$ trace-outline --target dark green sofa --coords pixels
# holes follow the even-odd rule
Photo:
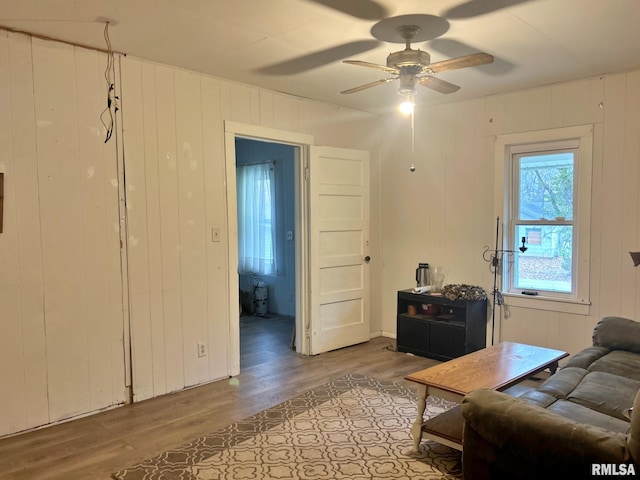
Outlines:
[[[593,335],[593,345],[570,358],[564,367],[538,387],[516,398],[494,390],[477,390],[470,393],[463,399],[462,412],[464,420],[462,460],[464,479],[508,478],[513,479],[590,478],[593,473],[612,472],[619,474],[635,473],[635,479],[640,477],[640,322],[618,317],[606,317],[596,325]]]

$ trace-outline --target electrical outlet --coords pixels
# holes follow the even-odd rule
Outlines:
[[[207,355],[207,347],[205,342],[200,342],[197,344],[198,356],[199,357],[203,357]]]

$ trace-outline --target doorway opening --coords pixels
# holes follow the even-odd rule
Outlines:
[[[305,355],[313,355],[367,341],[371,335],[369,309],[369,264],[370,258],[369,221],[369,152],[343,148],[314,146],[314,136],[225,121],[225,149],[226,167],[228,243],[229,347],[229,376],[237,375],[240,371],[240,346],[239,317],[238,238],[236,168],[236,137],[294,146],[295,194],[294,200],[295,222],[294,240],[295,248],[295,297],[296,351]]]
[[[239,294],[240,290],[238,268],[238,241],[236,171],[236,138],[242,138],[255,140],[265,143],[285,144],[293,148],[295,154],[294,167],[295,174],[293,199],[295,215],[295,225],[293,233],[293,242],[295,246],[295,289],[294,293],[295,311],[295,352],[309,355],[310,334],[309,293],[309,242],[307,210],[307,184],[305,172],[308,172],[309,150],[314,141],[314,136],[260,126],[239,123],[226,120],[224,124],[225,130],[225,160],[227,223],[229,241],[227,245],[228,259],[228,273],[227,292],[229,300],[228,334],[229,342],[229,375],[234,376],[240,374],[240,301]],[[287,348],[288,353],[293,352]]]
[[[240,334],[240,369],[247,368],[289,355],[295,347],[296,285],[295,211],[296,199],[296,162],[299,147],[287,144],[269,142],[251,138],[235,137],[236,183],[238,239],[238,279],[240,302],[239,330]]]

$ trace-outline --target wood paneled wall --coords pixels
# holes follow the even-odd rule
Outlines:
[[[592,326],[604,315],[620,315],[640,320],[640,269],[634,268],[628,253],[640,247],[640,195],[638,187],[640,171],[640,70],[628,73],[570,82],[463,102],[416,110],[416,174],[408,173],[408,160],[398,165],[398,155],[410,157],[407,122],[395,116],[386,117],[382,162],[384,178],[382,204],[384,259],[383,284],[383,331],[395,332],[395,290],[412,286],[413,273],[419,260],[444,267],[445,283],[468,283],[481,285],[490,293],[492,286],[492,276],[482,255],[485,244],[493,248],[495,237],[494,184],[494,139],[495,135],[577,125],[594,124],[594,144],[591,222],[590,310],[587,316],[511,307],[502,322],[502,339],[559,348],[575,353],[591,343]],[[406,207],[420,205],[420,209]]]
[[[115,142],[104,143],[105,131],[99,116],[106,106],[105,55],[56,43],[37,40],[23,35],[0,33],[0,169],[5,175],[4,204],[4,228],[0,238],[0,426],[0,436],[125,402],[124,316],[120,249],[118,161]]]
[[[119,87],[123,132],[106,144],[100,115],[106,105],[105,54],[5,32],[0,37],[0,170],[4,175],[4,215],[0,246],[0,377],[0,436],[126,402],[130,359],[135,401],[227,376],[229,372],[229,327],[227,251],[228,245],[223,121],[228,120],[314,135],[317,143],[372,151],[372,183],[379,186],[378,119],[373,115],[288,96],[132,58],[122,59]],[[372,218],[373,250],[380,252],[379,219]],[[211,227],[221,228],[221,241],[211,242]],[[198,342],[207,345],[207,356],[198,356]],[[379,314],[372,322],[374,331],[380,331]],[[379,202],[379,190],[371,196]]]
[[[126,59],[122,68],[123,102],[125,106],[124,137],[127,184],[128,243],[133,359],[134,399],[141,400],[224,376],[227,372],[228,325],[225,254],[227,241],[210,243],[210,227],[224,225],[226,209],[223,186],[217,179],[224,178],[221,142],[222,125],[216,113],[219,103],[217,82],[185,71]],[[199,357],[197,348],[199,342],[207,344],[208,355]]]
[[[377,163],[378,137],[374,134],[379,120],[373,115],[344,109],[221,80],[184,70],[127,57],[122,60],[122,99],[124,107],[124,137],[127,190],[128,244],[133,360],[133,388],[136,401],[227,376],[230,371],[229,344],[229,322],[238,320],[229,318],[227,250],[230,239],[227,230],[227,204],[225,180],[224,120],[313,135],[317,143],[370,150]],[[201,341],[207,344],[208,356],[198,357],[197,346]],[[221,241],[213,243],[211,233],[213,227],[221,229]],[[379,249],[379,234],[374,241]],[[379,322],[373,322],[379,332]]]

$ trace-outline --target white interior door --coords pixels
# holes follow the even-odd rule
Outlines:
[[[328,147],[311,147],[309,167],[310,276],[311,304],[311,355],[367,341],[370,337],[369,292],[370,285],[369,278],[369,152]]]

